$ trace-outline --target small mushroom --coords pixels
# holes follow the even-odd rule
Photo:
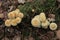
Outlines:
[[[60,30],[59,30],[55,32],[57,33],[56,34],[57,38],[59,38],[60,40]]]
[[[4,14],[2,13],[0,13],[0,18],[4,18]]]
[[[53,18],[49,18],[47,19],[50,23],[52,20],[52,22],[56,20]]]
[[[0,0],[0,8],[2,4],[2,3]]]
[[[51,18],[55,19],[55,14],[48,14],[48,17]]]

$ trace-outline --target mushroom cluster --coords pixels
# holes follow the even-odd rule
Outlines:
[[[41,12],[43,13],[39,13],[41,14],[35,16],[31,21],[32,26],[41,28],[41,27],[45,29],[49,28],[48,27],[52,30],[56,30],[57,28],[57,24],[53,22],[51,22],[48,20],[47,19],[45,13]]]
[[[15,26],[19,23],[21,23],[22,19],[24,16],[22,12],[21,13],[19,9],[17,9],[13,11],[8,13],[8,18],[5,22],[5,26],[9,27],[12,26],[10,25]]]

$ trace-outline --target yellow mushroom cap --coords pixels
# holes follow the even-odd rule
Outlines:
[[[18,13],[21,11],[18,9],[16,9],[15,12]]]
[[[46,21],[46,18],[45,13],[40,13],[40,21],[43,21],[41,22]]]
[[[8,14],[8,18],[12,19],[16,17],[15,16],[14,11],[9,13]]]
[[[50,24],[49,21],[46,20],[45,22],[42,22],[41,26],[42,24],[42,28],[46,28],[44,29],[48,28],[49,24]]]
[[[18,14],[20,13],[16,13],[16,10],[15,13],[15,17],[18,17]]]
[[[44,12],[41,12],[40,15],[42,15],[46,16]]]
[[[11,22],[12,27],[13,26],[16,26],[17,24],[16,20],[14,18]]]
[[[32,26],[36,27],[40,27],[40,23],[39,19],[35,18],[34,17],[31,21]]]
[[[17,23],[21,23],[22,19],[19,17],[18,17],[15,19]]]
[[[51,30],[56,30],[57,28],[57,24],[55,23],[51,23],[49,27]]]
[[[36,19],[40,20],[39,15],[37,15],[33,18],[38,18]]]
[[[21,10],[17,9],[13,12],[15,12],[15,16],[16,18],[19,12],[20,14],[20,11]]]
[[[10,27],[11,25],[11,20],[7,19],[5,22],[5,26]]]
[[[23,13],[20,12],[20,14],[19,12],[17,16],[21,18],[25,17],[24,16]]]

